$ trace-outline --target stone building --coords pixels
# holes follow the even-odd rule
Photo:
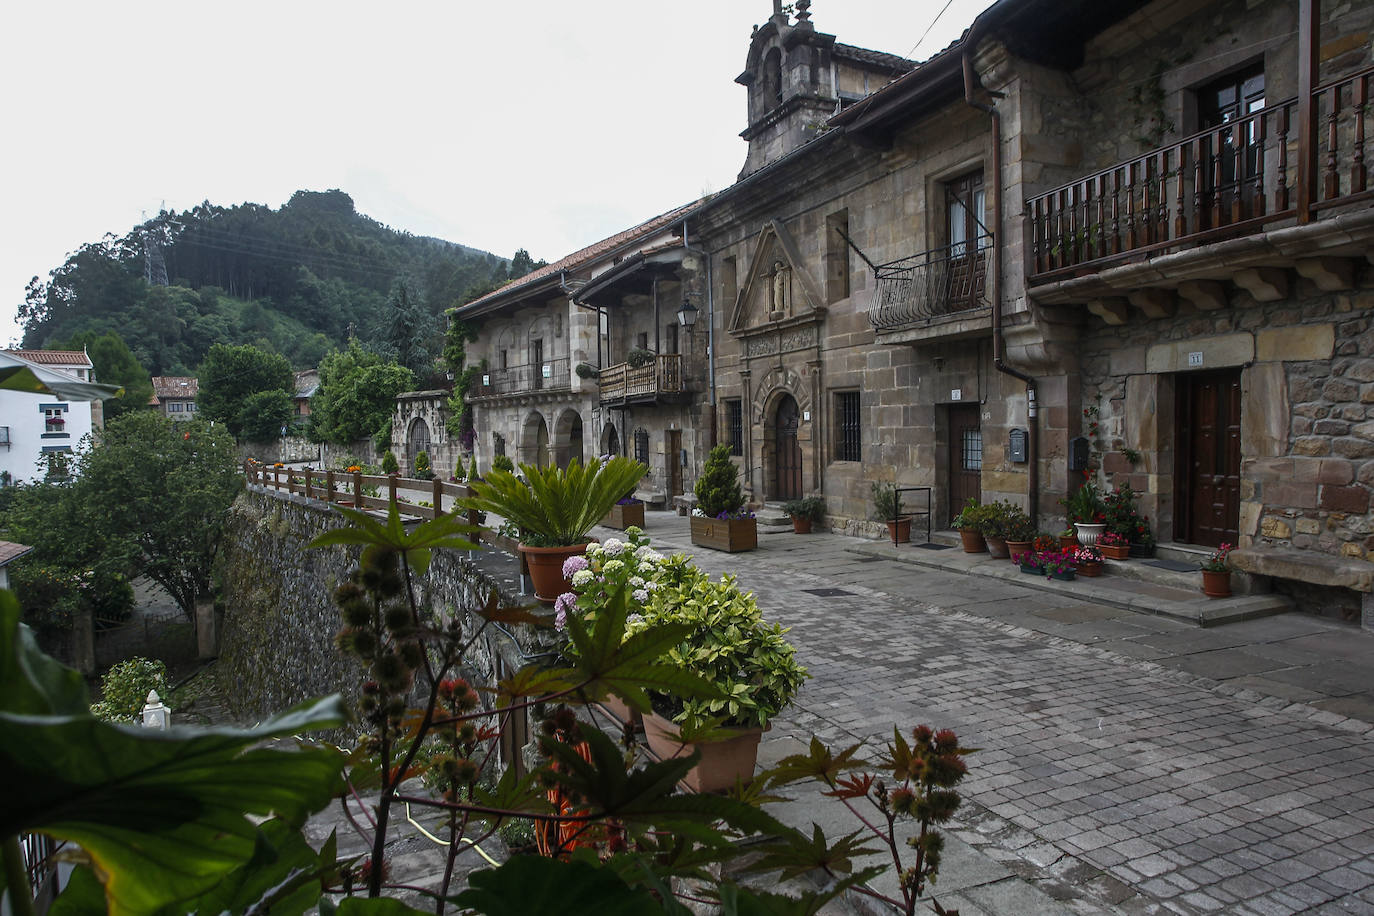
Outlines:
[[[832,527],[871,533],[871,484],[893,480],[942,527],[968,497],[1020,503],[1049,531],[1064,525],[1060,501],[1085,479],[1135,488],[1160,540],[1188,549],[1239,543],[1233,564],[1308,600],[1357,610],[1374,585],[1374,520],[1368,499],[1374,482],[1374,282],[1369,262],[1374,230],[1367,152],[1374,4],[1311,0],[1001,0],[979,15],[960,40],[921,64],[840,44],[813,24],[810,3],[802,0],[753,31],[739,83],[746,87],[745,164],[737,183],[671,217],[679,261],[616,265],[617,254],[588,251],[532,282],[533,294],[506,289],[463,311],[508,320],[483,332],[486,352],[529,355],[535,322],[567,315],[569,365],[594,359],[597,322],[646,313],[656,291],[660,320],[680,295],[699,308],[700,393],[681,406],[632,407],[620,424],[594,384],[567,372],[567,392],[537,395],[558,412],[543,439],[529,392],[505,396],[485,433],[514,437],[522,456],[568,453],[587,416],[601,442],[612,427],[621,441],[648,416],[679,423],[690,463],[713,441],[730,443],[754,502],[822,494]],[[657,448],[672,425],[646,425]],[[663,354],[659,321],[646,330]]]
[[[468,348],[468,364],[482,366],[480,383],[467,393],[474,410],[475,448],[481,470],[490,467],[493,456],[506,455],[517,463],[562,465],[604,454],[623,454],[638,458],[650,468],[640,494],[658,502],[689,490],[704,454],[701,447],[711,428],[705,336],[679,324],[682,307],[705,294],[701,254],[692,248],[683,223],[694,204],[658,216],[546,266],[454,311],[453,318],[471,324],[480,338]]]

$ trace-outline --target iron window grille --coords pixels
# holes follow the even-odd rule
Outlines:
[[[844,461],[862,461],[862,435],[860,405],[860,393],[856,391],[836,393],[837,434],[838,436],[835,460]]]
[[[742,403],[741,399],[727,399],[725,403],[726,409],[726,428],[727,440],[733,456],[743,456],[743,426]]]

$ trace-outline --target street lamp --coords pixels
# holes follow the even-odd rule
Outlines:
[[[677,317],[679,325],[686,329],[690,335],[699,315],[699,309],[692,304],[689,299],[684,298],[682,306],[677,312]]]

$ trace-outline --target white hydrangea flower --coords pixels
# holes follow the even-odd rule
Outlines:
[[[576,572],[573,576],[571,581],[574,587],[583,587],[591,583],[595,577],[594,573],[590,570],[584,569]]]
[[[629,583],[633,588],[643,588],[645,584],[643,577],[637,575],[630,578]]]
[[[610,560],[605,564],[603,572],[608,577],[613,575],[624,569],[624,563],[619,560]]]
[[[636,559],[642,563],[656,564],[662,562],[663,556],[648,545],[643,545],[636,550],[635,555]]]
[[[633,591],[632,596],[635,601],[642,603],[647,601],[649,597],[649,594],[647,590],[641,588]]]
[[[612,557],[619,556],[624,550],[625,544],[617,538],[610,538],[603,543],[601,550],[605,555]]]

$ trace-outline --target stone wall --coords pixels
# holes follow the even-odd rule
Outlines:
[[[333,640],[341,624],[330,594],[356,564],[357,549],[305,547],[318,534],[341,526],[340,515],[297,497],[249,489],[232,506],[218,571],[225,609],[220,660],[232,713],[240,722],[260,719],[309,698],[339,692],[352,704],[362,683],[362,666],[337,650]],[[495,586],[461,553],[438,551],[421,587],[435,610],[443,616],[462,615]],[[498,657],[504,658],[510,671],[521,666],[521,655],[547,649],[549,631],[516,631],[514,638],[495,629],[471,654],[468,675],[490,682]],[[329,739],[350,742],[353,731],[346,727]]]

